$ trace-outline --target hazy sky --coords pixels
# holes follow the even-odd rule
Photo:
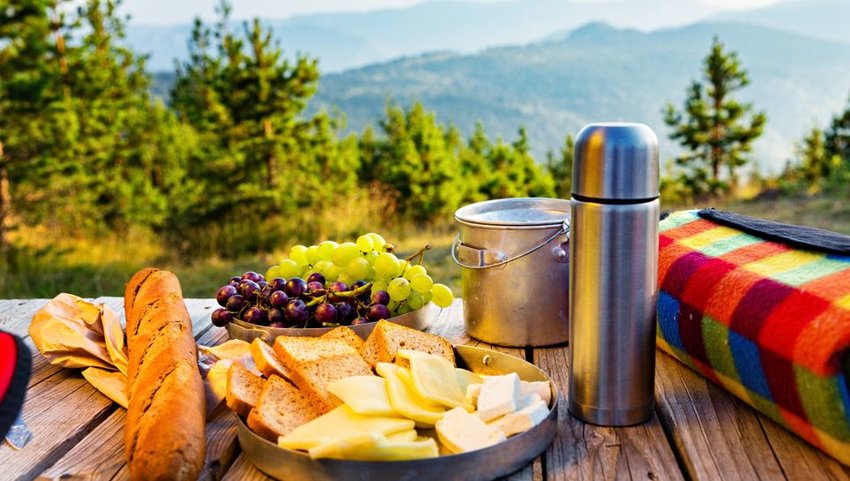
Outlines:
[[[363,11],[387,8],[399,8],[419,3],[423,0],[230,0],[234,7],[233,18],[263,17],[268,18],[283,18],[295,15],[324,12]],[[122,9],[132,15],[133,24],[166,25],[190,22],[196,15],[209,20],[215,17],[213,6],[217,4],[219,0],[125,0]],[[698,0],[702,3],[723,8],[738,9],[752,8],[777,3],[784,0]],[[599,0],[572,0],[576,1],[601,1]],[[501,1],[499,0],[475,0],[479,1]]]

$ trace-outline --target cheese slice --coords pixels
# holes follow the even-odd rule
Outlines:
[[[382,434],[373,432],[328,442],[309,449],[309,454],[312,459],[325,458],[364,461],[395,461],[433,458],[438,456],[438,448],[436,442],[432,439],[426,439],[419,441],[394,441]]]
[[[395,417],[371,416],[366,416],[356,413],[348,406],[344,404],[311,421],[296,428],[286,435],[279,438],[278,444],[283,448],[309,450],[310,448],[336,440],[351,438],[355,436],[372,433],[390,434],[415,428],[412,420]]]
[[[468,384],[466,391],[466,398],[468,402],[472,404],[477,406],[478,401],[478,397],[483,383],[479,383],[475,384]]]
[[[444,416],[436,425],[436,432],[439,440],[451,453],[461,453],[484,448],[505,440],[506,436],[499,429],[485,424],[477,414],[468,412],[462,408],[458,407],[447,412]]]
[[[521,400],[519,408],[516,412],[509,413],[501,417],[496,419],[488,424],[500,430],[507,436],[511,436],[528,430],[540,423],[548,416],[549,410],[546,403],[542,400],[538,394],[532,393]]]
[[[336,396],[358,414],[379,416],[400,417],[399,413],[391,406],[387,392],[387,385],[384,378],[377,376],[351,376],[334,381],[327,386],[328,391]]]
[[[461,407],[472,413],[474,406],[467,402],[464,392],[461,388],[454,366],[445,358],[420,351],[401,349],[396,353],[400,357],[408,360],[410,364],[410,371],[413,377],[414,385],[416,390],[420,396],[427,400],[450,408]]]
[[[483,383],[482,377],[468,370],[460,368],[455,368],[455,373],[462,393],[468,393],[468,386]]]
[[[551,388],[548,381],[535,381],[531,382],[527,381],[520,381],[521,389],[521,395],[526,396],[535,393],[540,397],[547,406],[551,403]]]
[[[479,393],[477,403],[478,413],[482,420],[486,422],[517,410],[517,404],[521,396],[521,390],[519,377],[515,372],[503,375],[486,377]]]
[[[387,440],[394,442],[409,442],[416,441],[419,436],[415,428],[410,430],[397,432],[386,436]]]
[[[377,363],[376,368],[377,373],[385,379],[389,401],[393,408],[401,415],[415,421],[418,427],[433,427],[444,415],[445,409],[422,398],[412,387],[412,377],[408,369],[389,363]]]

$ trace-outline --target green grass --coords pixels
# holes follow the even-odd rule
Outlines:
[[[180,279],[186,297],[209,297],[231,276],[250,270],[265,271],[267,267],[285,257],[288,245],[275,252],[244,256],[234,259],[211,258],[197,259],[180,258],[148,234],[135,232],[119,237],[83,238],[58,235],[43,229],[33,229],[16,235],[18,247],[4,266],[0,266],[0,298],[50,298],[61,292],[70,292],[84,297],[123,296],[124,285],[134,272],[146,266],[154,266],[174,271]],[[812,197],[785,197],[747,201],[732,201],[714,205],[718,208],[757,217],[822,228],[850,235],[850,200],[846,195]],[[400,256],[410,255],[428,243],[433,247],[425,254],[425,264],[435,281],[449,285],[458,296],[460,292],[460,268],[453,263],[448,252],[456,230],[452,223],[438,226],[416,226],[396,227],[394,232],[381,232],[396,248]],[[314,239],[304,239],[299,242],[312,243]],[[341,240],[355,240],[349,235]]]
[[[51,298],[61,292],[68,292],[84,297],[123,296],[124,285],[137,270],[149,266],[172,270],[180,278],[184,296],[188,298],[209,297],[232,276],[251,270],[263,273],[271,265],[286,257],[289,245],[275,252],[243,256],[233,259],[214,257],[199,259],[182,258],[165,248],[152,237],[143,233],[135,233],[121,237],[95,238],[52,235],[39,229],[16,234],[17,246],[0,270],[0,299],[33,298]],[[384,234],[395,246],[399,257],[411,255],[427,244],[433,247],[425,254],[424,263],[435,281],[447,284],[459,294],[460,271],[451,261],[449,250],[454,234],[451,225],[421,229],[407,228],[394,235]]]

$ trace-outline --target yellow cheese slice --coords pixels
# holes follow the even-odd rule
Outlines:
[[[350,438],[359,435],[372,433],[389,434],[413,429],[415,424],[412,420],[395,417],[371,416],[366,416],[356,413],[348,406],[344,404],[313,420],[294,429],[287,435],[280,437],[278,444],[284,448],[308,450],[316,446],[336,440]]]
[[[402,349],[398,351],[397,355],[409,361],[415,388],[419,395],[427,400],[450,408],[461,407],[470,412],[474,411],[474,406],[467,401],[464,392],[461,388],[454,366],[447,359],[420,351]]]
[[[389,441],[394,442],[409,442],[416,441],[419,436],[415,428],[407,431],[403,431],[387,435],[386,437]]]
[[[433,404],[423,399],[409,386],[403,381],[402,376],[410,375],[408,370],[395,364],[385,363],[378,363],[376,367],[377,373],[386,380],[388,397],[393,408],[402,415],[415,421],[417,427],[433,427],[442,417],[446,410],[441,407]]]
[[[460,388],[462,393],[466,393],[469,385],[475,384],[479,384],[483,383],[483,378],[480,376],[468,370],[460,368],[455,368],[455,372],[458,382]]]
[[[350,438],[335,440],[312,448],[308,451],[312,459],[325,458],[364,461],[395,461],[431,458],[437,457],[439,453],[436,442],[432,439],[417,441],[391,441],[385,435],[378,433],[360,434]]]
[[[352,409],[356,413],[364,415],[396,417],[400,417],[399,413],[390,405],[385,378],[375,376],[352,376],[334,381],[327,386],[328,391],[336,396]]]

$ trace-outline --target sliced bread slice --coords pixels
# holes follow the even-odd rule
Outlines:
[[[248,416],[249,412],[256,406],[258,399],[266,381],[262,378],[254,374],[249,371],[239,363],[233,363],[229,369],[227,375],[227,381],[226,402],[227,406],[239,415],[243,417]]]
[[[339,326],[324,334],[320,337],[328,339],[341,339],[347,343],[356,350],[360,349],[364,343],[364,341],[352,328],[345,326]]]
[[[247,419],[247,423],[250,429],[267,440],[276,443],[279,437],[287,434],[295,428],[310,421],[319,415],[318,411],[312,406],[306,396],[288,381],[276,375],[272,375],[266,383],[259,397],[257,405],[250,412]]]
[[[279,336],[274,342],[274,350],[284,365],[290,371],[292,382],[312,401],[322,414],[340,405],[341,401],[327,390],[327,385],[336,380],[351,376],[364,376],[373,375],[371,368],[356,351],[343,340],[306,337]]]
[[[424,352],[443,357],[450,361],[453,365],[456,364],[452,344],[444,338],[384,320],[380,320],[359,351],[362,357],[373,367],[379,362],[395,363],[407,367],[410,363],[405,359],[397,357],[398,349],[410,349]]]
[[[290,379],[291,374],[287,368],[283,365],[271,346],[259,338],[255,338],[251,344],[250,351],[256,366],[265,377],[269,378],[273,375],[279,376],[285,379]]]

